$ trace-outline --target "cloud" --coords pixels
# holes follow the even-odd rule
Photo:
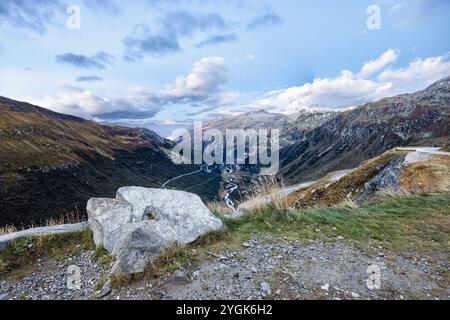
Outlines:
[[[234,94],[228,90],[225,86],[228,80],[229,72],[226,66],[224,57],[206,57],[195,63],[193,68],[187,76],[178,76],[174,84],[168,85],[161,91],[161,99],[167,103],[177,103],[190,104],[195,106],[202,105],[214,105],[219,106],[228,104],[233,100]]]
[[[379,83],[391,83],[396,92],[407,91],[413,91],[418,90],[440,79],[450,75],[450,54],[436,57],[431,57],[424,59],[418,58],[411,62],[408,67],[399,69],[391,69],[383,71],[378,78]]]
[[[279,16],[275,13],[271,12],[267,12],[267,13],[260,15],[256,17],[247,25],[247,29],[249,30],[253,30],[261,27],[278,25],[282,24],[282,20],[280,16]]]
[[[14,27],[27,29],[40,34],[45,33],[50,25],[54,24],[57,15],[65,12],[65,6],[58,0],[0,0],[0,25],[3,23],[7,23]]]
[[[148,26],[141,24],[135,26],[132,33],[123,40],[123,44],[125,47],[125,59],[129,61],[135,61],[141,59],[146,56],[159,57],[174,53],[181,52],[182,50],[178,42],[178,38],[174,35],[163,35],[153,34]]]
[[[131,90],[129,95],[125,97],[106,97],[94,94],[93,92],[85,90],[74,90],[60,93],[56,96],[51,96],[47,95],[42,98],[34,99],[26,99],[30,102],[54,110],[54,111],[78,116],[89,119],[100,119],[104,121],[122,119],[145,119],[153,117],[161,110],[161,106],[156,103],[151,97],[136,95],[135,96]]]
[[[117,15],[121,11],[119,6],[116,0],[83,0],[84,5],[88,8],[100,13],[104,13],[110,15]]]
[[[216,45],[224,43],[235,42],[239,39],[238,38],[236,34],[232,33],[233,34],[214,35],[209,37],[203,41],[199,42],[196,46],[198,48],[203,48],[201,47]]]
[[[128,93],[125,97],[111,96],[102,96],[81,88],[69,86],[64,86],[64,91],[54,96],[47,95],[42,98],[25,98],[26,101],[49,108],[58,112],[66,113],[91,119],[100,119],[104,121],[114,121],[124,119],[130,120],[137,119],[150,119],[163,109],[175,104],[189,105],[202,108],[202,112],[233,103],[237,95],[226,87],[229,73],[225,63],[225,59],[221,57],[205,57],[195,63],[191,71],[186,75],[180,76],[172,83],[165,86],[160,90],[154,91],[139,87],[128,88]],[[98,78],[94,76],[78,77],[78,81],[86,81]]]
[[[292,112],[302,109],[337,109],[357,106],[389,96],[420,90],[440,79],[450,75],[450,66],[449,55],[414,60],[405,68],[396,69],[392,68],[384,69],[396,60],[398,54],[393,50],[388,50],[379,58],[364,64],[361,71],[357,74],[345,69],[336,78],[316,78],[310,83],[285,89],[267,94],[264,98],[258,100],[255,104],[260,107],[274,109],[281,111]],[[376,78],[370,79],[376,72],[380,72]]]
[[[15,28],[19,28],[26,29],[35,33],[42,34],[46,33],[50,27],[54,25],[65,26],[65,19],[67,19],[67,7],[73,3],[68,0],[0,0],[0,26],[3,24],[8,24]],[[117,0],[83,0],[84,5],[88,8],[96,12],[112,15],[118,14],[120,10]]]
[[[67,64],[73,66],[77,68],[92,69],[104,69],[108,66],[106,65],[110,65],[114,62],[115,58],[111,55],[102,51],[100,51],[91,57],[89,57],[84,55],[71,53],[67,53],[60,55],[56,55],[56,62],[60,64]]]
[[[176,11],[167,13],[161,20],[161,30],[166,33],[173,34],[181,37],[186,36],[191,36],[197,32],[212,30],[222,30],[226,28],[227,24],[222,16],[216,13],[200,14],[195,14],[185,11]]]
[[[358,75],[359,77],[364,78],[365,78],[377,72],[385,67],[390,64],[396,62],[399,56],[399,52],[392,49],[387,50],[382,56],[377,59],[369,61],[370,62],[365,63],[361,71]]]
[[[422,23],[428,19],[433,18],[448,11],[450,8],[450,2],[447,0],[400,0],[392,1],[387,1],[391,6],[389,10],[390,15],[394,16],[399,25],[406,27],[417,24],[418,23]]]
[[[93,76],[81,76],[77,77],[76,81],[79,82],[90,82],[103,81],[103,78],[99,77],[95,75],[91,75]]]
[[[200,32],[207,32],[213,30],[223,30],[227,28],[227,24],[222,16],[214,13],[204,14],[193,14],[186,11],[173,11],[166,14],[158,20],[157,26],[154,31],[147,25],[143,24],[139,24],[134,27],[132,32],[123,41],[125,52],[124,56],[127,61],[137,61],[147,56],[156,57],[161,57],[177,53],[183,51],[180,44],[180,38],[189,38]],[[206,39],[212,41],[221,41],[218,38],[214,39]]]

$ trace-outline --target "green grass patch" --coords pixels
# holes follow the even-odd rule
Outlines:
[[[0,276],[17,270],[28,265],[40,257],[47,257],[59,260],[68,253],[75,255],[82,249],[89,250],[93,250],[95,247],[91,231],[87,229],[81,232],[59,235],[55,235],[43,237],[27,238],[21,239],[14,242],[4,251],[0,253]]]
[[[148,264],[144,272],[133,274],[114,274],[111,278],[111,288],[119,288],[130,284],[131,283],[144,279],[148,281],[152,279],[159,279],[168,276],[178,270],[188,265],[193,264],[198,262],[197,257],[191,250],[190,246],[183,246],[175,244],[165,250],[159,258]]]
[[[239,241],[247,239],[256,232],[262,234],[286,237],[291,240],[312,239],[327,240],[341,236],[358,244],[363,245],[369,244],[380,245],[386,248],[397,249],[433,250],[438,249],[448,250],[450,246],[450,195],[446,194],[418,196],[403,198],[390,198],[381,203],[355,208],[340,206],[333,208],[313,209],[304,211],[283,209],[278,208],[274,205],[270,205],[258,210],[247,212],[243,218],[235,221],[224,220],[231,237]]]

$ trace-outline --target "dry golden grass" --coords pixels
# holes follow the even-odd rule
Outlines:
[[[9,234],[17,232],[19,230],[16,227],[12,226],[4,226],[6,227],[1,227],[0,230],[0,236]]]
[[[354,198],[363,188],[365,183],[369,181],[381,171],[391,161],[396,158],[408,154],[406,152],[393,149],[373,159],[367,161],[363,163],[357,168],[349,174],[338,181],[334,182],[330,179],[334,176],[334,172],[321,179],[308,188],[300,190],[287,197],[288,207],[303,208],[331,207],[344,202],[352,203]]]
[[[244,209],[248,207],[249,208],[256,209],[265,206],[270,203],[280,208],[287,208],[288,203],[286,198],[284,195],[284,190],[286,187],[284,180],[280,180],[273,176],[269,176],[265,177],[261,177],[256,181],[252,185],[249,189],[248,194],[248,198],[243,204]]]
[[[77,212],[75,213],[67,214],[67,215],[59,217],[60,218],[52,218],[47,220],[43,223],[38,224],[34,223],[33,223],[28,227],[26,229],[29,229],[41,227],[48,227],[67,224],[73,224],[80,223],[82,220],[79,213]],[[14,226],[5,226],[0,228],[0,236],[22,231],[24,230],[24,228],[18,228]]]
[[[226,205],[224,202],[210,202],[206,204],[208,208],[213,214],[220,216],[224,216],[229,215],[233,213],[233,210],[227,206]]]
[[[403,192],[411,194],[434,193],[438,193],[442,192],[446,193],[450,193],[450,157],[443,156],[431,160],[410,165],[405,170],[400,177],[400,184]]]

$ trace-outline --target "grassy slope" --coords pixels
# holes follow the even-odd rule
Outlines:
[[[270,205],[258,210],[247,212],[243,218],[238,220],[224,220],[226,227],[223,231],[210,233],[188,247],[173,246],[157,261],[149,265],[145,274],[122,278],[113,279],[116,285],[125,285],[131,280],[146,277],[158,277],[166,275],[188,264],[198,263],[210,256],[210,252],[219,252],[240,249],[243,241],[256,237],[271,236],[278,238],[285,238],[285,241],[298,240],[304,241],[317,239],[327,241],[333,241],[342,236],[349,244],[365,250],[377,249],[381,246],[385,249],[405,255],[408,251],[419,252],[448,252],[450,247],[450,194],[434,194],[432,195],[400,198],[394,197],[377,204],[355,208],[342,205],[333,208],[313,209],[303,211],[282,209]],[[20,278],[33,270],[33,261],[39,257],[47,257],[59,259],[66,253],[76,254],[77,250],[93,248],[92,234],[87,231],[70,235],[24,240],[14,243],[8,250],[0,254],[0,276]],[[103,259],[109,265],[112,260],[99,248],[98,253],[100,263]],[[82,244],[81,249],[77,244]]]
[[[375,158],[365,162],[351,173],[336,182],[329,181],[332,174],[321,179],[309,187],[298,191],[290,195],[287,200],[288,206],[299,208],[308,208],[318,206],[332,206],[347,199],[352,199],[362,191],[366,182],[370,181],[374,177],[389,164],[389,162],[398,157],[405,156],[408,152],[397,151],[393,149]]]
[[[251,236],[253,232],[287,237],[289,239],[314,239],[331,240],[341,236],[360,245],[382,246],[386,248],[406,250],[448,250],[450,246],[450,194],[437,194],[435,195],[407,197],[403,198],[393,197],[381,203],[355,208],[343,205],[331,208],[313,209],[304,211],[296,210],[280,209],[272,205],[246,214],[243,219],[235,221],[226,221],[230,235],[240,241]]]

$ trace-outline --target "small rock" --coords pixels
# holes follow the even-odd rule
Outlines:
[[[182,285],[187,284],[190,282],[186,274],[183,270],[176,270],[166,283],[169,283],[175,285]]]
[[[352,298],[356,299],[360,298],[360,295],[358,293],[352,292],[351,293]]]
[[[266,297],[272,293],[270,285],[266,282],[262,282],[260,285],[261,293],[263,297]]]
[[[321,289],[327,292],[329,291],[329,289],[330,285],[328,284],[324,284],[326,285],[321,286]]]
[[[243,245],[244,247],[248,248],[252,247],[252,244],[248,242],[244,242]]]

